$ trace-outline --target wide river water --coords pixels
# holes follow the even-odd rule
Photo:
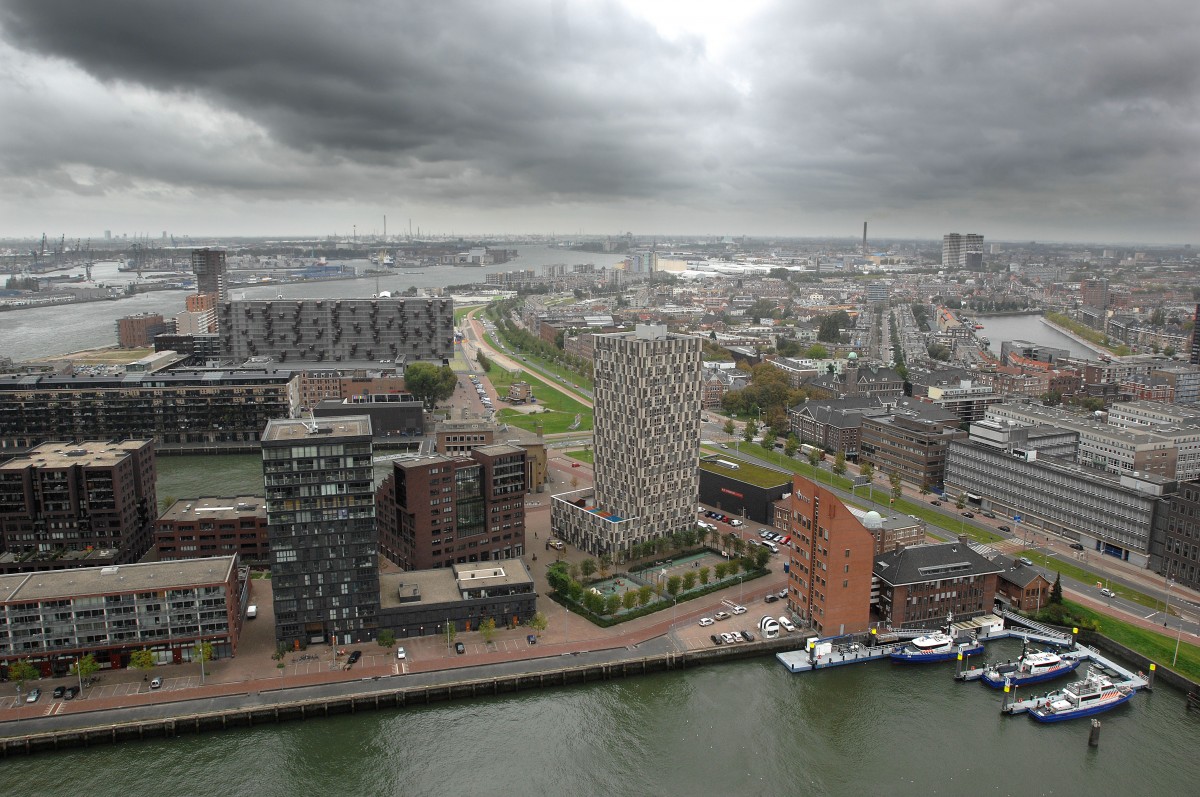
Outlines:
[[[941,795],[1194,795],[1200,768],[1195,752],[1200,735],[1200,714],[1186,712],[1181,692],[1162,686],[1103,716],[1099,748],[1088,748],[1088,720],[1051,725],[999,714],[1000,693],[977,683],[955,683],[952,664],[903,666],[879,662],[793,676],[771,657],[654,676],[402,710],[390,710],[279,725],[9,759],[2,764],[0,793],[37,796],[176,795],[218,793],[227,797],[295,797],[300,794],[379,795]],[[1015,642],[993,643],[995,655],[1013,656]]]

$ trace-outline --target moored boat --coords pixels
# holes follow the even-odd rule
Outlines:
[[[1094,715],[1107,711],[1129,700],[1134,695],[1134,689],[1128,686],[1116,684],[1107,676],[1090,668],[1087,676],[1082,680],[1069,684],[1059,691],[1049,694],[1045,703],[1029,710],[1029,714],[1037,721],[1045,723],[1057,722]]]
[[[968,636],[955,637],[948,633],[938,631],[915,638],[902,648],[891,653],[890,657],[893,661],[915,663],[947,661],[956,658],[960,653],[965,656],[976,655],[984,651],[984,646],[972,637]]]
[[[989,686],[995,688],[1002,688],[1007,680],[1010,685],[1019,686],[1042,682],[1056,678],[1076,670],[1082,659],[1065,659],[1056,653],[1036,650],[1023,653],[1016,661],[991,664],[984,671],[981,680]]]

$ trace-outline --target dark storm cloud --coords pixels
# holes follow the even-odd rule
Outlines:
[[[9,3],[3,23],[9,41],[31,51],[66,59],[102,81],[131,84],[194,97],[255,122],[277,143],[306,158],[397,169],[450,196],[516,187],[557,196],[651,196],[692,185],[693,154],[687,146],[689,118],[730,112],[737,100],[693,47],[664,43],[648,26],[632,21],[617,6],[532,3],[277,3],[211,2],[192,4],[128,2],[76,3],[37,1]]]
[[[1072,234],[1139,231],[1188,238],[1199,212],[1200,16],[1195,2],[781,2],[765,6],[759,17],[731,31],[720,63],[694,38],[666,39],[615,2],[402,2],[329,0],[173,2],[8,0],[0,11],[0,106],[19,109],[0,124],[0,177],[7,191],[32,196],[48,191],[175,198],[192,190],[214,189],[235,197],[364,200],[404,196],[455,207],[526,207],[532,213],[559,205],[638,210],[640,227],[654,225],[654,213],[674,208],[786,232],[792,219],[887,214],[911,230],[934,232],[949,218],[1017,229],[1036,223]]]

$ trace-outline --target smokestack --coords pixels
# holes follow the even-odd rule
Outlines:
[[[867,245],[867,232],[868,222],[864,220],[863,228],[862,251],[863,256],[866,256],[868,254]]]

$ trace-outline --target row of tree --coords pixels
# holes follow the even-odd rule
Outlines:
[[[28,660],[19,660],[9,665],[7,678],[22,687],[28,681],[35,680],[41,677],[41,671]],[[102,668],[93,654],[87,654],[74,661],[68,671],[69,675],[78,678],[82,681],[90,678]],[[156,654],[148,649],[134,650],[130,655],[129,667],[147,672],[154,669],[158,663]],[[197,642],[192,650],[192,661],[204,664],[213,659],[213,645],[209,642]]]

